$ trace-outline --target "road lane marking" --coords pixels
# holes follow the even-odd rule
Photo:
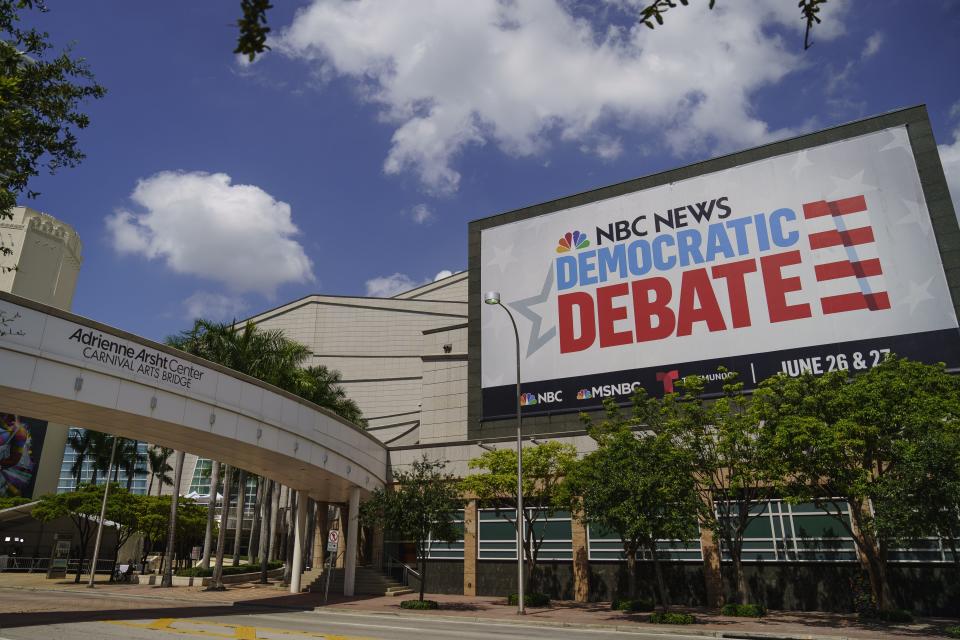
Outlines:
[[[514,622],[504,622],[493,618],[481,620],[457,620],[453,616],[431,618],[415,619],[411,616],[404,616],[388,614],[364,614],[357,612],[338,612],[327,611],[320,619],[328,625],[406,631],[437,633],[450,630],[440,627],[415,627],[384,624],[338,621],[333,618],[337,616],[360,618],[375,617],[379,620],[387,621],[391,619],[423,624],[477,626],[483,628],[475,631],[465,630],[456,632],[461,636],[480,634],[476,637],[490,637],[489,627],[499,627],[505,631],[510,630],[518,633],[523,630],[534,631],[545,631],[552,630],[558,633],[595,634],[657,636],[667,635],[676,640],[703,640],[704,635],[682,635],[672,630],[665,631],[656,627],[648,629],[640,627],[632,629],[610,626],[610,628],[584,627],[573,624],[566,626],[559,624],[526,624]],[[309,622],[310,618],[296,617],[280,614],[266,614],[249,614],[244,617],[303,623]],[[316,614],[305,612],[307,616]]]
[[[114,620],[100,621],[108,624],[159,631],[183,635],[200,636],[211,638],[222,638],[232,640],[267,640],[267,635],[272,640],[278,637],[312,638],[319,640],[372,640],[356,636],[345,636],[326,633],[234,624],[202,620],[170,618],[159,618],[146,623]]]

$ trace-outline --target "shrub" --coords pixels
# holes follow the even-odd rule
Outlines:
[[[908,623],[913,622],[913,616],[911,612],[903,609],[886,609],[878,611],[877,616],[879,619],[885,622],[900,623]]]
[[[654,605],[652,601],[642,599],[632,600],[628,598],[617,598],[612,601],[611,605],[611,609],[619,611],[629,612],[646,611],[650,611],[654,609]]]
[[[545,607],[550,605],[550,598],[546,594],[540,593],[526,593],[524,596],[524,603],[526,606],[537,607]],[[508,604],[514,606],[518,605],[518,594],[514,593],[508,596]]]
[[[744,604],[728,603],[723,606],[720,613],[725,616],[742,617],[748,617],[759,618],[767,614],[765,606],[757,604]]]
[[[874,609],[872,610],[862,611],[859,615],[860,620],[878,620],[890,623],[906,623],[913,622],[913,616],[911,612],[903,609],[884,609],[880,610]]]
[[[960,626],[953,626],[945,629],[945,633],[946,637],[951,638],[955,638],[960,639]]]
[[[667,613],[656,612],[649,617],[649,623],[660,624],[672,624],[681,625],[692,624],[696,621],[694,616],[690,614],[665,612]]]
[[[213,574],[213,563],[209,569],[204,569],[200,566],[176,570],[175,575],[183,577],[211,577]],[[247,573],[255,573],[260,571],[260,564],[255,565],[223,566],[222,575],[226,576]],[[272,561],[268,563],[268,570],[271,570],[283,567],[284,563],[281,561]]]
[[[429,600],[419,600],[412,599],[408,600],[400,601],[400,607],[404,609],[429,610],[438,609],[439,605],[437,601]]]

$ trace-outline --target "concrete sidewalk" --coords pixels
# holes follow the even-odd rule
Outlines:
[[[417,596],[393,597],[358,596],[354,598],[332,595],[325,605],[321,594],[289,594],[279,583],[231,585],[225,592],[208,592],[199,587],[162,588],[150,585],[130,584],[112,584],[98,580],[95,590],[88,589],[84,580],[78,585],[71,580],[46,580],[42,574],[22,574],[0,573],[0,589],[28,590],[69,594],[75,592],[115,598],[126,602],[125,607],[135,608],[135,601],[141,601],[156,609],[166,602],[172,607],[188,602],[195,606],[214,605],[269,609],[314,610],[321,616],[325,610],[362,615],[378,615],[408,618],[441,617],[475,621],[512,622],[547,626],[615,629],[619,631],[692,635],[719,638],[773,638],[813,640],[846,638],[852,640],[923,640],[943,637],[943,628],[960,624],[960,620],[923,618],[910,625],[877,625],[860,623],[854,615],[817,612],[793,612],[775,611],[760,620],[724,617],[713,611],[676,608],[696,615],[697,625],[650,625],[646,620],[649,614],[633,614],[611,611],[608,603],[589,603],[557,602],[548,608],[529,608],[527,616],[516,616],[516,607],[508,606],[503,597],[473,597],[450,595],[429,595],[441,604],[441,610],[415,611],[400,609],[400,602]],[[45,611],[75,609],[82,599],[65,598],[43,604]]]

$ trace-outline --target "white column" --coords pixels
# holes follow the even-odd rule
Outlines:
[[[308,496],[307,491],[298,489],[296,499],[295,532],[290,589],[290,593],[299,593],[301,586],[301,576],[303,569],[303,554],[305,539],[306,518],[308,509]]]
[[[350,492],[348,510],[348,520],[344,572],[344,595],[350,597],[354,595],[356,567],[357,563],[357,550],[359,523],[358,513],[359,509],[360,487],[353,486]]]

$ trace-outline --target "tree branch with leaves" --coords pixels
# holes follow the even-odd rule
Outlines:
[[[425,456],[413,463],[410,470],[394,472],[394,486],[376,490],[360,508],[360,521],[366,525],[381,526],[399,539],[411,542],[415,545],[420,576],[419,600],[423,601],[427,582],[427,562],[430,540],[438,540],[451,543],[462,537],[462,530],[455,525],[456,513],[460,503],[457,486],[453,476],[445,471],[446,462],[432,461]]]

